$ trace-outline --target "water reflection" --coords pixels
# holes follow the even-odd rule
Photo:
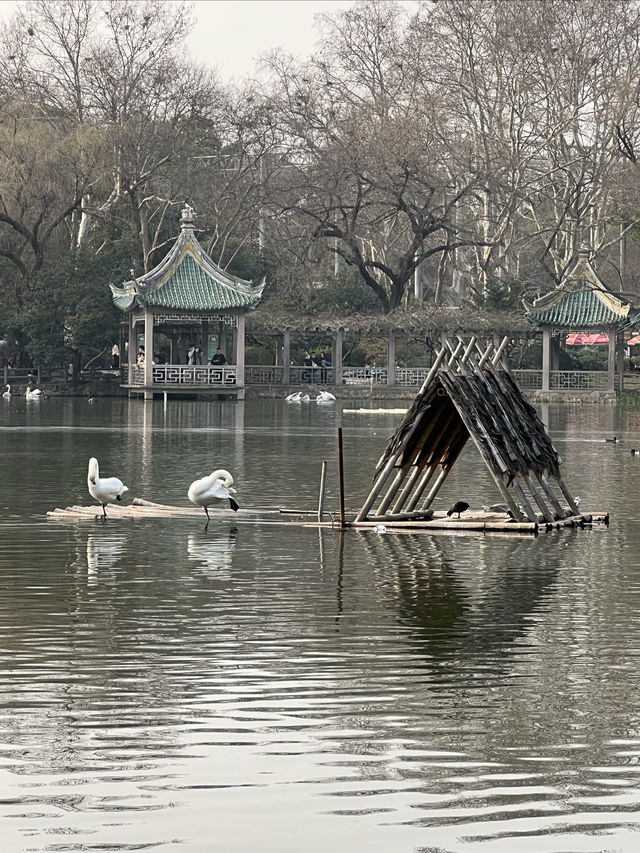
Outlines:
[[[104,578],[105,572],[111,572],[116,569],[125,549],[126,539],[125,535],[104,532],[103,534],[88,534],[86,545],[86,553],[88,577],[88,583],[93,584]]]
[[[199,534],[189,534],[187,541],[187,552],[189,560],[194,561],[199,570],[212,580],[227,580],[231,578],[231,570],[233,563],[233,553],[236,546],[237,528],[233,527],[226,531],[220,532],[203,532]]]
[[[420,629],[415,636],[415,646],[423,651],[426,659],[438,663],[433,672],[437,678],[448,680],[452,670],[473,655],[494,653],[492,660],[502,668],[509,664],[501,657],[513,652],[513,643],[529,629],[532,615],[542,606],[548,606],[548,597],[553,591],[558,569],[556,564],[548,565],[544,558],[534,566],[528,565],[532,547],[530,538],[502,540],[502,559],[496,565],[494,548],[487,548],[484,537],[478,537],[473,579],[457,567],[451,557],[447,537],[392,535],[374,537],[362,534],[362,542],[371,564],[394,567],[393,595],[398,605],[401,620]]]

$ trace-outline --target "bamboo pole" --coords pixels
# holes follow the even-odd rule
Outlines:
[[[407,505],[407,510],[410,511],[414,510],[437,469],[441,464],[443,453],[434,458],[418,483]],[[458,423],[452,433],[448,450],[454,441],[459,441],[459,447],[449,461],[452,465],[466,443],[468,435],[463,424]]]
[[[417,463],[426,443],[428,439],[432,439],[432,452],[434,452],[438,444],[451,422],[455,414],[455,409],[451,405],[451,410],[445,419],[443,424],[439,426],[439,421],[432,421],[431,426],[424,430],[421,438],[416,445],[413,457],[413,462],[407,463],[401,468],[384,498],[377,510],[377,514],[385,512],[398,489],[403,479],[405,479],[407,470]],[[394,508],[395,512],[397,502]]]
[[[534,513],[528,514],[527,512],[523,513],[506,486],[499,477],[494,479],[513,516],[516,521],[521,521],[525,518],[525,514],[529,519],[529,521],[537,521],[537,518]]]
[[[509,532],[516,532],[520,531],[537,532],[539,528],[538,523],[506,521],[472,521],[435,519],[430,521],[399,521],[388,524],[389,527],[401,529],[405,528],[410,529],[433,530],[441,529],[445,530],[472,531],[478,531],[491,530]],[[353,528],[374,528],[379,522],[367,521],[365,522],[354,523]]]
[[[327,464],[326,460],[322,462],[321,471],[320,485],[317,518],[318,518],[319,523],[322,519],[323,510],[324,506],[325,487]]]
[[[476,344],[476,347],[480,356],[478,363],[478,367],[481,369],[489,357],[494,348],[493,343],[489,343],[483,352],[480,348],[478,344]]]
[[[556,512],[561,518],[567,517],[571,511],[564,509],[553,493],[547,480],[544,474],[536,472],[536,477]]]
[[[502,354],[508,342],[509,338],[507,335],[505,335],[496,351],[496,352],[492,359],[492,365],[495,367],[502,358]],[[503,362],[503,366],[507,369],[507,365]]]
[[[527,497],[519,482],[515,478],[512,484],[514,492],[516,493],[525,512],[530,521],[537,521],[538,516]]]
[[[424,396],[425,393],[439,369],[441,364],[447,353],[447,350],[443,347],[438,353],[435,360],[426,377],[415,399],[416,401]],[[386,453],[386,448],[385,450],[379,459],[374,470],[378,470],[382,464]]]
[[[338,453],[339,475],[339,488],[340,510],[340,522],[342,528],[346,525],[345,514],[344,476],[343,451],[343,442],[342,427],[338,427]]]
[[[529,487],[529,489],[542,513],[546,521],[551,523],[555,520],[553,515],[545,502],[543,497],[538,489],[530,472],[528,472],[524,479]]]
[[[422,506],[423,510],[427,510],[433,502],[439,491],[446,479],[451,469],[450,466],[443,468],[424,501]]]
[[[573,498],[569,492],[561,478],[558,476],[554,478],[558,484],[573,514],[579,515],[579,511],[577,507]]]
[[[398,520],[430,520],[433,518],[434,514],[432,510],[425,511],[419,510],[421,511],[398,513],[390,513],[382,515],[369,516],[368,521],[382,522]]]

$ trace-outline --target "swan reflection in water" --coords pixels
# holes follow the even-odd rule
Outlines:
[[[188,536],[187,545],[188,560],[195,562],[200,570],[211,580],[230,580],[233,560],[233,555],[236,545],[235,537],[237,529],[233,527],[224,533],[220,533],[214,537],[205,533],[193,533]]]
[[[126,536],[121,534],[113,535],[106,535],[90,534],[87,539],[86,549],[88,576],[88,583],[93,584],[98,582],[100,576],[106,572],[111,573],[117,566],[125,549],[126,541]]]

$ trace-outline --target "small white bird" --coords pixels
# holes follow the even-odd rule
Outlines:
[[[88,490],[91,496],[101,504],[103,511],[103,517],[107,518],[106,509],[106,504],[115,500],[120,501],[122,496],[128,489],[119,478],[115,477],[105,478],[100,478],[98,462],[96,458],[93,457],[89,460],[87,482]]]
[[[317,395],[316,400],[317,403],[330,403],[335,401],[336,397],[331,393],[324,390],[320,390]]]
[[[232,496],[238,492],[232,487],[234,477],[223,468],[215,471],[210,475],[193,482],[189,488],[187,495],[190,501],[204,509],[207,517],[207,526],[210,519],[208,507],[220,500],[229,500],[230,507],[234,511],[239,510],[239,505]]]
[[[36,388],[37,389],[31,389],[28,385],[25,391],[25,399],[40,399],[46,396],[40,389]]]
[[[3,398],[7,399],[11,399],[11,386],[7,383],[6,388],[6,389],[3,393]]]

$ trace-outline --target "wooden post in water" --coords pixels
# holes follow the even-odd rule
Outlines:
[[[324,503],[325,485],[327,464],[326,460],[322,462],[321,474],[320,487],[318,509],[318,521],[321,523]]]
[[[339,476],[339,489],[340,511],[340,523],[343,528],[346,524],[345,517],[344,494],[344,473],[343,450],[342,427],[338,427],[338,454]]]

